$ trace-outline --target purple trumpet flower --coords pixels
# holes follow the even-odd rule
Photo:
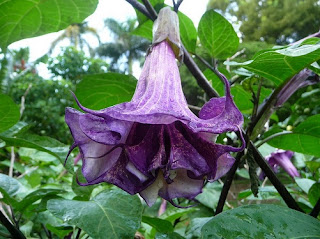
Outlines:
[[[285,170],[292,178],[296,177],[300,177],[300,175],[299,173],[293,164],[292,165],[291,159],[294,153],[294,152],[291,151],[277,150],[276,151],[272,153],[265,158],[266,159],[273,170],[273,171],[277,173],[278,171],[279,166]],[[261,172],[259,178],[262,180],[265,176],[263,172]]]
[[[319,83],[319,76],[307,68],[302,70],[297,74],[290,79],[290,80],[283,88],[279,93],[279,95],[276,103],[275,106],[278,107],[282,106],[291,96],[293,94],[299,89],[304,87],[318,83]]]
[[[201,191],[205,180],[212,181],[216,180],[228,172],[234,162],[234,158],[228,153],[241,151],[245,146],[243,141],[241,148],[224,145],[216,144],[211,140],[215,135],[228,131],[238,131],[243,122],[243,116],[233,102],[228,81],[224,78],[226,89],[226,96],[212,99],[203,106],[198,117],[189,110],[185,97],[182,91],[181,82],[175,54],[170,44],[177,44],[166,38],[154,44],[146,60],[133,97],[131,101],[96,111],[84,107],[76,100],[79,106],[85,113],[80,112],[72,108],[67,108],[65,118],[74,139],[74,143],[71,150],[75,147],[79,147],[82,159],[82,172],[87,181],[85,185],[89,185],[106,182],[116,185],[131,194],[139,193],[149,206],[154,203],[158,195],[175,205],[171,199],[180,198],[194,199]]]

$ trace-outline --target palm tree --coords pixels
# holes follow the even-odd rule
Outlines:
[[[114,42],[106,43],[103,44],[98,47],[97,50],[98,55],[111,58],[110,69],[112,70],[119,71],[118,63],[121,57],[126,57],[127,61],[125,68],[125,72],[132,74],[132,65],[135,60],[140,60],[144,55],[146,51],[150,44],[150,42],[143,38],[136,36],[130,33],[136,28],[136,19],[128,19],[126,22],[120,23],[113,19],[105,19],[105,25],[111,32],[114,38]]]
[[[100,45],[101,41],[96,29],[92,27],[89,27],[87,22],[82,22],[84,23],[78,23],[72,24],[66,28],[62,34],[55,40],[52,43],[50,48],[49,53],[51,53],[58,43],[65,39],[69,39],[71,45],[75,47],[75,49],[79,49],[83,51],[84,45],[87,46],[91,56],[92,57],[94,56],[95,52],[88,43],[83,36],[88,33],[90,33],[94,35],[97,39]]]

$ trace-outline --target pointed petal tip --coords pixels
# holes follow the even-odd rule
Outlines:
[[[69,156],[70,156],[71,153],[78,145],[74,142],[70,147],[64,162],[63,166],[65,167]]]

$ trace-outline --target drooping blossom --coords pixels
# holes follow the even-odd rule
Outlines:
[[[172,200],[176,198],[183,198],[192,199],[201,192],[205,180],[212,181],[216,180],[228,172],[234,162],[234,158],[228,153],[243,150],[244,142],[240,148],[213,143],[212,139],[218,134],[228,131],[238,131],[243,122],[243,116],[233,102],[228,81],[224,77],[226,93],[225,97],[212,99],[203,106],[198,117],[189,110],[185,97],[182,91],[180,76],[175,53],[171,45],[181,46],[168,35],[159,42],[154,42],[150,52],[147,56],[132,100],[97,111],[86,108],[76,99],[79,106],[85,113],[80,112],[72,108],[67,108],[65,117],[75,142],[71,148],[78,147],[82,158],[82,172],[87,181],[85,185],[89,185],[106,182],[116,185],[131,194],[139,193],[150,207],[159,196],[174,204]],[[160,17],[164,10],[160,10],[159,17]],[[176,14],[170,10],[171,14]]]
[[[273,171],[277,173],[279,169],[279,167],[283,168],[292,178],[296,177],[300,177],[300,175],[299,173],[293,164],[292,165],[291,159],[294,153],[295,152],[290,151],[280,150],[276,150],[276,151],[272,153],[265,158],[266,159],[273,170]],[[261,178],[259,179],[263,179],[265,176],[263,172],[261,172],[259,177]]]
[[[320,82],[319,77],[319,76],[310,70],[306,68],[301,71],[290,79],[290,80],[282,89],[279,93],[278,98],[275,105],[277,107],[279,107],[285,103],[291,96],[293,94],[299,89],[307,86],[315,84]]]

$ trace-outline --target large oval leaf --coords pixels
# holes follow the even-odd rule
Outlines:
[[[199,23],[198,30],[199,37],[202,45],[207,49],[209,53],[212,57],[221,59],[225,59],[233,55],[237,51],[239,43],[239,39],[231,24],[222,16],[218,13],[213,10],[208,10],[202,17]]]
[[[181,40],[187,50],[192,53],[195,53],[197,37],[197,31],[192,21],[189,17],[184,14],[180,12],[178,12],[179,22],[180,34]]]
[[[280,135],[272,139],[268,142],[271,146],[287,150],[291,150],[297,152],[309,155],[313,155],[319,157],[320,157],[320,114],[310,117],[293,129],[293,133],[289,134]]]
[[[248,205],[221,213],[204,225],[201,231],[203,239],[210,238],[250,238],[254,239],[259,238],[317,238],[320,236],[320,221],[308,215],[288,208],[276,205]]]
[[[113,239],[133,238],[136,231],[140,225],[142,214],[142,206],[138,197],[129,195],[123,191],[117,190],[113,190],[111,191],[103,191],[90,201],[80,201],[61,199],[53,199],[48,201],[47,207],[49,211],[69,224],[77,226],[83,230],[91,237],[96,239],[115,238]]]
[[[93,13],[97,6],[98,0],[57,0],[53,1],[43,0],[7,0],[0,2],[0,47],[3,49],[7,47],[10,43],[26,38],[38,36],[52,32],[56,32],[65,28],[72,23],[80,23],[88,16]]]
[[[137,80],[133,76],[115,73],[106,73],[104,74],[100,74],[84,76],[84,78],[77,86],[76,95],[80,102],[85,106],[91,109],[99,110],[122,102],[130,101],[133,95],[136,86]]]
[[[17,123],[19,119],[20,115],[19,109],[18,107],[9,96],[2,94],[0,94],[0,132],[2,132],[8,129]]]
[[[300,71],[314,62],[320,59],[320,41],[319,43],[312,45],[291,46],[280,50],[275,49],[262,51],[256,54],[256,55],[252,60],[242,63],[224,62],[229,65],[242,66],[247,69],[255,73],[272,81],[277,86],[281,84],[282,82],[296,74]]]

